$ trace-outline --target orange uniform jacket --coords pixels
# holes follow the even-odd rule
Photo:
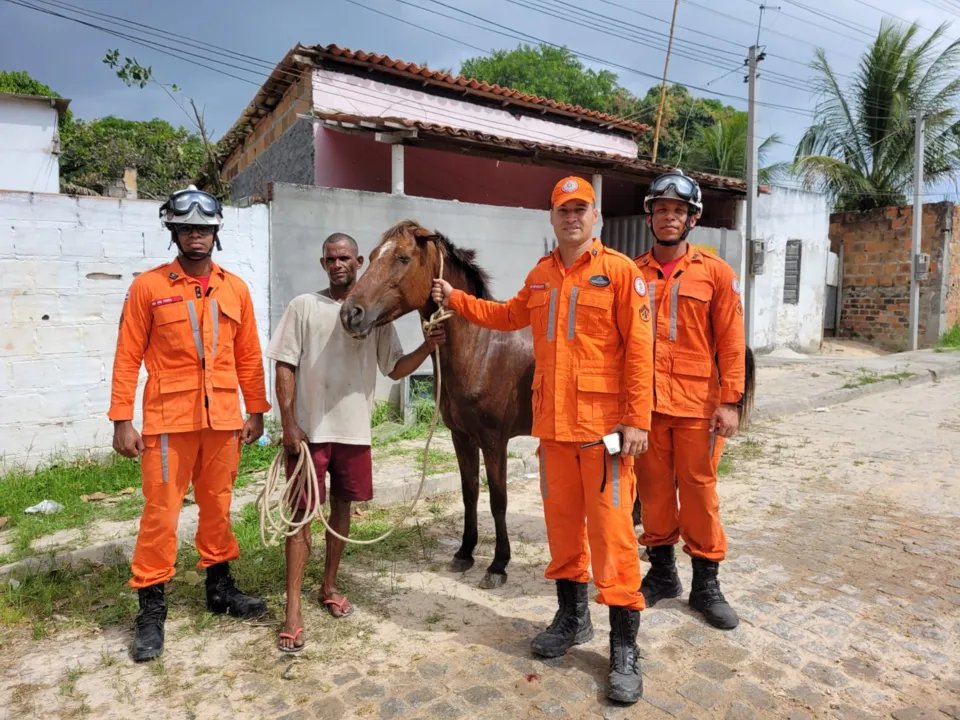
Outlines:
[[[505,303],[480,300],[455,289],[450,298],[450,307],[475,325],[506,331],[532,326],[536,367],[533,382],[533,436],[548,440],[579,442],[595,441],[619,424],[650,430],[653,374],[650,311],[646,288],[635,265],[629,258],[594,241],[593,245],[565,272],[558,250],[540,260],[529,274],[521,291]]]
[[[635,259],[647,283],[654,317],[655,391],[655,412],[676,417],[711,418],[720,404],[735,404],[740,400],[744,389],[745,359],[745,336],[739,283],[731,266],[721,259],[688,246],[687,253],[674,268],[671,277],[665,279],[660,265],[649,251]]]
[[[113,369],[111,406],[108,415],[112,421],[133,420],[135,397],[141,363],[145,364],[148,376],[143,396],[143,435],[201,430],[239,430],[243,425],[238,387],[242,390],[247,413],[264,413],[271,409],[266,397],[264,370],[251,297],[244,281],[213,263],[207,292],[203,295],[199,281],[184,274],[178,260],[144,272],[133,280],[122,310],[116,356]]]

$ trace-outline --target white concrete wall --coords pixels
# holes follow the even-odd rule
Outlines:
[[[822,341],[829,248],[829,214],[827,198],[823,195],[796,190],[774,187],[769,194],[761,194],[757,201],[756,236],[766,244],[765,273],[754,276],[753,336],[750,344],[756,351],[767,351],[786,346],[798,352],[817,352]],[[802,240],[799,304],[783,303],[786,247],[787,240]]]
[[[315,109],[319,112],[337,112],[370,117],[397,117],[523,140],[559,145],[584,150],[605,152],[636,158],[638,150],[637,142],[626,137],[588,129],[595,126],[585,124],[581,129],[560,125],[547,119],[512,114],[508,106],[501,109],[449,98],[426,92],[405,88],[364,77],[325,70],[315,70],[313,78],[313,96]]]
[[[54,152],[57,139],[58,112],[46,99],[0,98],[0,190],[13,190],[52,193],[59,192],[59,157]]]
[[[121,305],[134,274],[171,260],[177,251],[168,248],[170,234],[160,226],[157,202],[25,193],[0,192],[0,465],[34,465],[54,452],[110,448],[113,427],[106,416],[110,400],[110,382]],[[269,229],[267,206],[254,206],[246,209],[226,208],[221,241],[224,251],[213,255],[216,262],[243,278],[251,290],[262,345],[267,342],[269,325],[268,281]],[[142,370],[137,402],[137,426],[141,416]]]

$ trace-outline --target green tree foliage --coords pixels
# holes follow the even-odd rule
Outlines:
[[[533,46],[522,44],[511,50],[500,50],[487,57],[470,58],[462,63],[460,74],[490,83],[512,88],[528,93],[641,122],[650,126],[650,130],[639,138],[639,156],[646,158],[652,157],[654,131],[661,92],[660,84],[652,87],[640,98],[619,84],[618,75],[608,71],[596,71],[585,67],[574,54],[565,48],[557,48],[547,45]],[[679,85],[667,85],[658,149],[658,163],[682,167],[687,170],[706,169],[695,165],[695,158],[709,157],[703,152],[693,153],[694,147],[704,138],[704,131],[714,126],[718,119],[728,117],[738,112],[718,100],[694,98],[686,87]],[[733,176],[744,177],[742,168]]]
[[[866,49],[850,83],[844,88],[822,49],[817,49],[812,66],[816,74],[820,99],[816,112],[817,121],[807,129],[796,150],[794,170],[808,188],[824,190],[834,197],[837,210],[861,210],[904,204],[913,181],[915,114],[919,109],[927,116],[925,132],[924,181],[931,184],[956,174],[960,157],[960,120],[958,116],[960,40],[951,42],[938,54],[935,46],[944,38],[948,25],[942,24],[926,40],[919,41],[917,23],[906,27],[884,19],[874,43]]]
[[[61,175],[64,182],[101,193],[113,182],[122,177],[125,167],[136,167],[138,175],[138,191],[141,197],[159,199],[190,184],[205,162],[205,147],[199,135],[190,133],[182,127],[176,128],[165,120],[133,121],[110,116],[90,121],[77,120],[70,138],[60,157]]]
[[[498,50],[489,57],[477,57],[462,62],[460,74],[493,84],[518,90],[527,94],[536,95],[602,112],[610,112],[613,108],[614,97],[620,89],[615,73],[607,71],[598,72],[587,68],[567,48],[557,48],[542,44],[536,47],[524,44],[512,50]]]
[[[747,113],[739,111],[723,113],[712,125],[699,128],[697,135],[690,144],[690,165],[704,171],[727,177],[744,178],[746,173],[747,147]],[[779,163],[764,167],[763,163],[772,147],[780,142],[779,135],[773,134],[763,140],[758,147],[758,179],[761,184],[771,183],[788,172],[791,163]]]

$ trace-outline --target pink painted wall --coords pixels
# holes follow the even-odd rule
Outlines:
[[[547,209],[551,192],[556,182],[568,174],[560,169],[518,164],[484,158],[407,146],[405,150],[405,194],[414,196],[498,206],[534,209]],[[367,137],[348,135],[327,129],[317,129],[315,146],[316,185],[366,191],[391,192],[391,147]],[[635,214],[642,208],[642,189],[629,182],[603,178],[602,210],[609,216]],[[582,175],[589,182],[592,176]]]

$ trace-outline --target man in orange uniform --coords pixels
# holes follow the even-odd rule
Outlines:
[[[689,605],[703,614],[709,624],[725,630],[738,625],[738,616],[722,595],[717,577],[719,563],[726,556],[727,544],[719,516],[717,472],[725,438],[733,437],[738,428],[738,404],[743,398],[745,371],[745,336],[739,283],[732,268],[723,260],[692,248],[686,239],[703,210],[701,190],[695,181],[677,170],[654,179],[643,204],[655,242],[653,249],[635,259],[648,285],[654,323],[655,399],[649,450],[637,462],[643,531],[640,543],[647,546],[651,567],[640,586],[648,608],[665,598],[678,597],[682,592],[673,547],[682,536],[685,550],[692,557],[693,577]]]
[[[259,616],[267,610],[264,601],[242,594],[235,586],[227,564],[239,556],[238,544],[231,528],[230,511],[233,484],[238,470],[241,441],[250,445],[263,434],[263,413],[269,410],[261,352],[250,294],[244,281],[213,263],[211,256],[222,222],[222,207],[217,199],[192,187],[169,196],[159,212],[179,251],[176,260],[140,274],[133,280],[122,310],[113,372],[110,417],[115,423],[113,446],[119,454],[132,458],[140,457],[145,504],[132,561],[131,587],[138,590],[139,605],[133,651],[135,662],[157,657],[163,649],[166,612],[164,586],[173,576],[177,550],[177,526],[183,499],[192,482],[199,511],[199,524],[195,539],[200,558],[199,567],[206,568],[207,608],[213,612],[244,618]],[[143,395],[143,437],[132,425],[140,364],[145,364],[148,375]],[[242,392],[249,418],[243,422],[238,387]]]
[[[591,233],[599,217],[592,186],[580,177],[561,179],[552,193],[550,216],[559,247],[535,266],[517,295],[503,304],[470,297],[441,280],[435,282],[433,297],[474,324],[506,331],[532,326],[536,367],[533,382],[533,435],[539,438],[540,481],[551,560],[544,576],[556,581],[559,608],[551,625],[531,642],[534,653],[544,657],[560,657],[573,645],[589,641],[594,636],[587,600],[591,558],[598,603],[609,605],[611,670],[607,690],[609,699],[635,703],[642,695],[642,682],[636,638],[644,602],[641,592],[638,548],[632,520],[635,486],[634,459],[646,449],[652,402],[652,348],[651,319],[646,287],[632,260],[603,246]],[[623,434],[623,446],[619,455],[610,456],[598,439],[617,430]]]

